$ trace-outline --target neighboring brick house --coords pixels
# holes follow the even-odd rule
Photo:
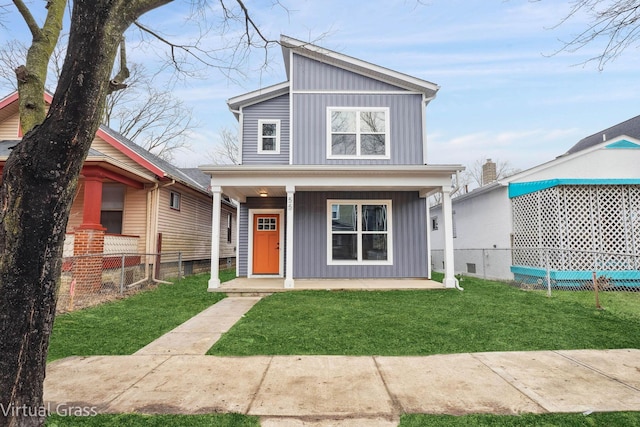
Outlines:
[[[460,165],[432,165],[427,162],[426,126],[426,107],[440,88],[435,84],[282,35],[281,42],[288,81],[231,98],[227,104],[240,123],[240,165],[200,166],[211,177],[215,214],[224,194],[239,202],[237,275],[241,277],[281,277],[286,288],[294,287],[295,279],[329,278],[430,278],[427,195],[442,191],[445,206],[449,206],[452,175],[464,168]],[[450,216],[442,222],[448,233],[447,266],[444,281],[445,287],[456,287],[457,281],[453,274],[452,224]],[[220,284],[213,264],[209,288],[216,288]]]
[[[181,252],[186,273],[208,271],[211,263],[212,197],[209,187],[209,177],[196,169],[182,170],[161,159],[109,128],[100,125],[82,169],[76,197],[73,203],[67,228],[64,252],[65,257],[90,254],[129,254],[129,262],[143,262],[144,254]],[[0,100],[0,172],[13,147],[22,137],[19,125],[18,96],[16,92]],[[236,236],[234,232],[236,209],[232,203],[224,201],[219,205],[221,221],[221,265],[233,264]],[[167,256],[160,259],[163,264],[175,262],[176,256]],[[147,257],[147,263],[156,264],[158,257]],[[44,100],[51,102],[51,95],[47,93]]]

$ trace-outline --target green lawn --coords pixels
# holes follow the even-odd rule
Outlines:
[[[483,427],[523,427],[538,426],[551,427],[555,426],[572,427],[590,427],[594,426],[611,427],[615,426],[636,427],[640,426],[640,412],[615,412],[613,413],[593,413],[586,416],[582,414],[543,414],[539,415],[529,414],[514,416],[482,415],[453,416],[449,415],[402,415],[399,427],[466,427],[470,426]]]
[[[400,291],[300,291],[275,294],[261,301],[210,349],[208,355],[300,355],[321,354],[348,355],[424,355],[466,352],[577,349],[640,348],[640,300],[634,294],[620,294],[618,303],[611,299],[608,310],[597,310],[587,296],[581,294],[557,293],[549,299],[544,293],[519,290],[506,284],[465,277],[462,284],[466,290]]]
[[[80,417],[76,416],[66,416],[52,415],[47,418],[46,427],[159,427],[260,427],[259,418],[235,414],[180,415],[151,415],[129,414],[99,414],[101,415]]]
[[[143,292],[121,300],[82,310],[57,316],[55,320],[49,348],[48,361],[74,355],[124,355],[131,354],[224,297],[224,293],[207,293],[208,274],[188,277],[170,285],[162,284],[155,289]],[[231,273],[225,271],[220,273],[223,281],[233,277]]]

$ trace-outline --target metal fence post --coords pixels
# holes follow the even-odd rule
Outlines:
[[[181,280],[182,276],[182,253],[180,252],[178,252],[178,280]]]
[[[120,295],[122,296],[124,293],[125,270],[125,254],[122,254],[121,263],[121,269],[120,288]]]

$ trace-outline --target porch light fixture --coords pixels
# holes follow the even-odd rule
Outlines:
[[[266,191],[262,191],[259,193],[260,197],[261,197],[265,198],[269,196],[268,195]]]

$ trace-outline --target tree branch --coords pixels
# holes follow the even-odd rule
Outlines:
[[[29,29],[34,39],[41,37],[41,30],[39,26],[31,13],[29,9],[22,0],[13,0],[14,4],[23,18]]]

